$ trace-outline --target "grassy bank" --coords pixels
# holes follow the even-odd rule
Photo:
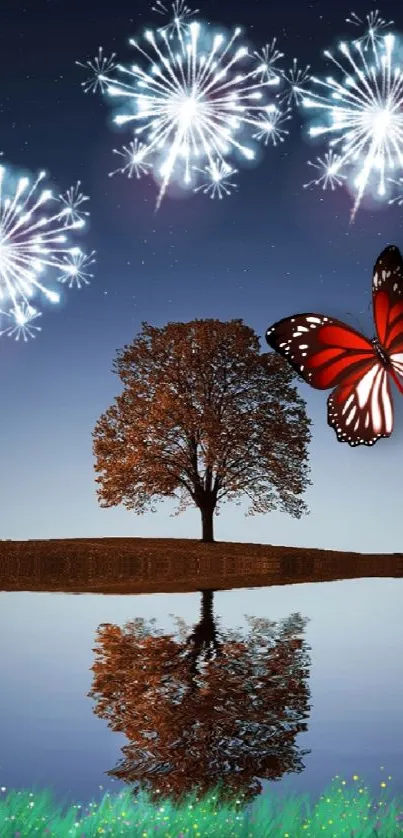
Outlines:
[[[90,838],[101,835],[126,836],[133,838],[150,838],[155,835],[171,838],[303,838],[347,836],[351,838],[391,838],[403,834],[403,797],[399,800],[386,796],[387,783],[381,783],[382,788],[377,799],[373,800],[359,777],[355,776],[350,783],[336,777],[327,791],[313,805],[307,796],[291,797],[280,804],[274,795],[265,795],[246,810],[239,800],[230,805],[216,805],[217,797],[213,793],[199,802],[195,797],[189,798],[179,807],[166,800],[153,806],[145,794],[140,794],[136,799],[128,790],[116,795],[106,794],[100,802],[73,806],[64,810],[57,806],[47,792],[8,791],[2,787],[0,794],[0,838],[29,838],[33,836]]]

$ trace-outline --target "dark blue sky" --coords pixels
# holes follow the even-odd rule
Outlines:
[[[101,95],[84,95],[80,85],[84,75],[74,61],[92,58],[102,44],[106,54],[115,51],[122,63],[134,61],[128,39],[161,22],[148,3],[98,0],[2,0],[0,11],[0,148],[7,163],[32,171],[46,168],[61,191],[80,179],[91,200],[91,225],[83,244],[98,251],[92,286],[66,292],[60,305],[44,309],[39,337],[27,344],[0,337],[1,436],[0,537],[11,539],[119,535],[199,537],[200,527],[197,510],[171,519],[171,504],[161,505],[158,514],[138,518],[122,509],[101,510],[96,501],[90,437],[95,421],[120,391],[119,381],[109,372],[116,349],[134,338],[143,319],[155,325],[198,317],[241,318],[259,333],[265,352],[264,331],[274,320],[301,311],[313,310],[348,320],[372,337],[373,329],[370,299],[372,266],[379,252],[390,242],[403,248],[402,208],[375,205],[359,210],[354,225],[349,225],[350,197],[343,188],[333,193],[302,189],[312,174],[305,162],[326,150],[324,144],[310,142],[298,113],[289,124],[290,135],[282,147],[268,148],[258,166],[240,168],[238,191],[220,202],[198,195],[166,199],[155,214],[156,189],[151,179],[136,181],[107,175],[117,164],[111,149],[131,140],[130,130],[115,133],[110,126],[111,113]],[[340,445],[326,421],[326,394],[299,385],[314,423],[311,456],[313,486],[307,495],[312,515],[299,522],[279,514],[244,518],[238,507],[225,506],[215,525],[218,539],[377,551],[400,550],[401,479],[399,465],[403,440],[403,409],[394,390],[396,429],[391,440],[382,440],[371,450]],[[241,25],[256,49],[275,37],[290,63],[295,56],[319,75],[326,71],[321,52],[354,32],[344,19],[352,10],[349,2],[239,2],[199,0],[200,17],[225,26]],[[382,17],[395,19],[395,30],[403,33],[403,14],[391,0],[379,6]],[[353,5],[361,17],[376,7],[369,2]]]

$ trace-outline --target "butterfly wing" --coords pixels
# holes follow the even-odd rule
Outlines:
[[[373,445],[381,438],[390,436],[393,429],[393,407],[388,373],[383,365],[376,360],[365,373],[357,375],[352,373],[350,380],[335,389],[328,398],[328,424],[333,427],[340,442],[348,442],[350,446],[365,445]]]
[[[372,293],[374,318],[377,336],[390,361],[394,372],[403,377],[403,260],[399,249],[395,246],[387,246],[380,255],[374,267]]]
[[[328,421],[335,429],[339,439],[353,444],[374,444],[379,438],[390,436],[393,428],[393,408],[388,371],[382,364],[376,364],[357,382],[351,382],[353,386],[338,387],[328,398]],[[403,258],[397,246],[389,246],[381,252],[374,266],[372,291],[374,319],[378,341],[395,374],[403,377]]]
[[[355,371],[359,378],[370,369],[377,359],[372,343],[353,328],[339,320],[313,313],[306,313],[283,319],[274,324],[266,332],[267,344],[288,361],[294,369],[308,384],[317,389],[327,389],[343,384]]]
[[[309,313],[283,319],[269,328],[266,333],[266,339],[269,345],[285,358],[305,381],[316,389],[336,388],[328,399],[328,424],[335,430],[338,440],[353,445],[365,444],[372,445],[382,436],[389,436],[393,428],[393,411],[388,376],[371,342],[354,329],[341,321],[318,314]]]

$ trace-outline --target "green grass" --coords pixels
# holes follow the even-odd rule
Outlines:
[[[230,804],[218,806],[217,797],[213,793],[198,801],[195,795],[188,797],[180,806],[165,800],[153,805],[145,794],[141,793],[136,797],[127,790],[117,795],[105,794],[99,803],[92,802],[88,806],[74,805],[64,810],[56,805],[48,792],[8,791],[3,787],[0,792],[0,838],[31,838],[35,836],[89,838],[100,835],[129,836],[136,838],[151,838],[156,835],[171,838],[226,838],[313,838],[317,836],[344,836],[368,838],[392,838],[403,834],[403,798],[399,800],[386,797],[387,783],[381,783],[382,790],[377,800],[373,800],[359,777],[355,775],[351,786],[337,776],[329,788],[315,803],[311,803],[308,796],[291,797],[281,801],[272,793],[263,796],[246,808],[239,799]]]

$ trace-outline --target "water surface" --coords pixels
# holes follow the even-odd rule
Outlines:
[[[266,775],[276,782],[263,782],[263,791],[270,785],[279,793],[309,791],[315,798],[334,774],[362,774],[376,791],[385,774],[393,775],[392,793],[403,794],[403,580],[399,578],[364,578],[325,582],[248,587],[246,577],[244,588],[206,592],[121,595],[8,592],[0,593],[0,655],[2,688],[0,694],[0,785],[12,788],[51,786],[59,798],[75,801],[96,797],[105,789],[117,790],[125,784],[107,774],[123,760],[123,775],[130,785],[141,772],[148,776],[169,766],[177,787],[186,780],[180,772],[181,759],[186,766],[186,775],[197,779],[198,771],[238,774],[253,795],[256,755],[266,748]],[[159,767],[152,735],[149,739],[151,755],[140,755],[138,744],[130,745],[130,735],[142,729],[158,728],[162,754]],[[139,646],[143,641],[149,691],[140,704]],[[94,652],[99,626],[111,623],[102,658]],[[148,681],[156,674],[159,697],[151,710],[152,691]],[[98,659],[98,696],[87,697],[94,684],[93,664]],[[215,764],[210,763],[208,744],[219,726],[221,738],[214,739]],[[206,659],[210,653],[214,676],[206,680]],[[121,631],[129,621],[134,621],[135,634]],[[268,636],[267,647],[262,652],[261,637]],[[138,713],[150,713],[139,725]],[[118,730],[108,728],[108,718]],[[115,679],[112,690],[107,679]]]

